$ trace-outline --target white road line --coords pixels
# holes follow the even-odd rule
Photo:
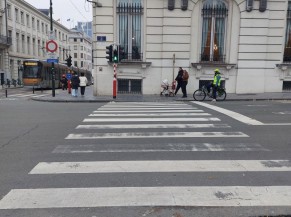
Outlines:
[[[268,172],[291,171],[291,162],[288,160],[164,160],[160,161],[102,161],[68,162],[40,162],[31,170],[29,174],[65,174],[96,173],[134,173],[141,172],[145,173],[154,172]]]
[[[98,111],[100,110],[94,111],[92,112],[95,113],[126,113],[150,113],[179,113],[196,112],[205,112],[202,110],[187,110],[183,109],[175,110],[162,110],[164,109],[158,110],[150,110],[150,111],[146,109],[144,110],[138,110],[132,109],[134,110],[113,110],[105,111],[107,110]]]
[[[101,107],[97,110],[100,111],[102,111],[107,110],[107,111],[111,110],[116,111],[125,110],[129,111],[144,110],[149,110],[147,111],[152,110],[189,110],[187,111],[195,110],[195,108],[189,107],[190,108],[180,107],[165,107],[155,108],[151,107],[147,108],[143,107],[137,108],[120,108],[116,107],[112,108],[107,108]]]
[[[27,95],[19,94],[15,94],[13,95],[7,95],[10,97],[15,97],[20,98],[32,96],[36,96],[36,94],[25,94]]]
[[[182,118],[117,118],[119,119],[113,118],[87,118],[82,121],[84,122],[183,122],[202,121],[220,121],[220,119],[216,118],[184,118],[180,117]]]
[[[51,95],[49,94],[42,94],[44,95],[40,95],[32,96],[32,98],[34,98],[41,97]]]
[[[191,128],[230,128],[230,126],[225,124],[122,124],[106,125],[102,124],[100,125],[79,125],[75,128],[78,129],[131,129],[131,128],[135,129],[139,129],[144,128],[142,129],[157,128],[165,128],[163,129],[174,128],[184,129]]]
[[[242,151],[246,152],[251,151],[271,151],[268,149],[263,148],[260,144],[254,143],[195,143],[187,144],[183,143],[151,144],[152,143],[144,144],[116,144],[112,143],[114,144],[98,145],[60,145],[56,147],[53,151],[53,153],[68,153],[72,154],[75,153],[106,153],[106,152],[110,153],[115,152],[119,153],[123,152],[127,153],[134,152],[140,153],[145,152],[200,152],[208,151],[215,152]]]
[[[243,115],[236,112],[231,111],[226,109],[221,108],[217,106],[212,105],[205,103],[201,102],[193,101],[191,102],[194,103],[198,105],[203,106],[216,111],[224,114],[232,118],[249,125],[263,125],[265,124],[261,122]]]
[[[132,116],[147,117],[153,117],[170,116],[188,116],[186,117],[195,116],[212,116],[208,113],[192,113],[188,112],[190,113],[146,113],[132,114],[134,113],[126,114],[108,114],[91,114],[88,116],[101,117],[128,117]]]
[[[190,105],[184,105],[186,104],[178,105],[167,104],[163,105],[108,105],[108,104],[101,107],[102,108],[170,108],[168,107],[173,108],[189,108],[193,109],[194,108]]]
[[[249,136],[241,132],[128,132],[124,133],[90,133],[74,134],[70,134],[64,139],[116,139],[116,138],[120,139],[141,138],[181,138],[179,137],[187,138],[204,137],[208,138],[225,137],[249,137]]]
[[[238,207],[261,206],[283,206],[290,207],[291,195],[291,186],[217,186],[181,187],[116,187],[94,188],[60,188],[38,189],[12,189],[0,202],[0,209],[24,209],[55,208],[94,207],[119,207],[142,206],[181,206],[226,207]]]

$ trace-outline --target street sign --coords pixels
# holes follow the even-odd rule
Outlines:
[[[47,63],[58,63],[58,59],[47,59]]]
[[[51,41],[47,41],[46,46],[46,48],[48,52],[53,52],[57,51],[58,46],[56,42],[53,40],[49,40]]]
[[[50,39],[48,40],[55,40],[55,35],[54,31],[50,31],[49,34],[48,38]]]
[[[72,74],[71,73],[67,73],[66,76],[67,79],[70,80],[72,76]]]
[[[47,59],[58,59],[57,54],[55,53],[48,52],[47,55]]]

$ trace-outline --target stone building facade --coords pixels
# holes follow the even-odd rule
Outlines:
[[[118,93],[159,94],[161,81],[167,79],[171,82],[176,75],[179,67],[189,70],[190,77],[187,87],[188,93],[193,93],[193,91],[213,78],[213,70],[219,68],[222,73],[223,83],[228,93],[254,93],[290,91],[291,85],[291,54],[290,50],[291,46],[291,20],[290,11],[291,1],[285,0],[99,0],[98,3],[93,3],[93,54],[95,70],[95,95],[112,95],[113,64],[106,59],[106,46],[113,44],[119,45],[125,50],[125,55],[117,67]]]
[[[59,62],[65,62],[69,51],[69,40],[68,36],[71,31],[56,21],[53,21],[53,32],[50,33],[50,20],[49,9],[39,10],[26,2],[22,0],[1,0],[0,3],[1,12],[0,21],[0,32],[1,36],[0,47],[0,62],[1,84],[7,80],[16,80],[22,76],[21,67],[22,61],[25,59],[38,59],[42,60],[47,59],[46,44],[49,38],[49,34],[53,34],[58,45],[58,49],[55,55],[59,58]],[[6,2],[7,7],[4,6]]]

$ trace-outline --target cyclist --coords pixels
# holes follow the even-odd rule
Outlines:
[[[220,86],[221,80],[220,70],[218,68],[214,70],[214,78],[213,82],[211,82],[208,86],[207,84],[207,88],[208,96],[210,92],[210,88],[212,87],[213,91],[213,100],[211,101],[215,102],[216,100],[216,96],[217,90]]]

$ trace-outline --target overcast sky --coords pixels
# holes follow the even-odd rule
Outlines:
[[[59,19],[60,23],[68,28],[73,28],[77,23],[77,22],[81,21],[83,22],[92,21],[92,4],[88,2],[85,0],[52,0],[53,12],[53,19],[57,21]],[[42,9],[49,9],[50,7],[50,0],[24,0],[27,2],[37,8]],[[70,19],[70,21],[66,20]]]

